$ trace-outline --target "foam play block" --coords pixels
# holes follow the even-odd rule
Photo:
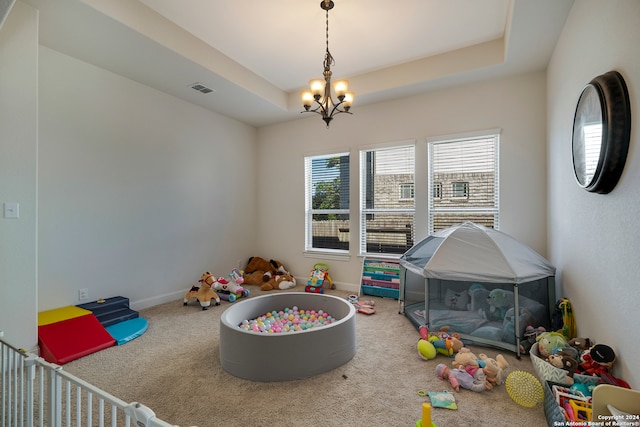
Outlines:
[[[61,365],[79,358],[115,345],[115,339],[110,335],[91,312],[85,315],[68,319],[38,327],[38,340],[41,356],[49,362]]]
[[[122,345],[142,335],[148,329],[148,321],[143,318],[140,317],[128,320],[106,327],[107,332],[115,339],[117,345]]]
[[[84,316],[91,313],[91,311],[75,306],[67,306],[60,308],[44,311],[38,313],[38,326],[42,326],[51,324],[77,317]]]

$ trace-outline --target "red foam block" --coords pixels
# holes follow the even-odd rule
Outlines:
[[[61,365],[84,356],[115,345],[115,340],[100,323],[94,314],[89,314],[38,327],[38,341],[41,355],[46,361]]]

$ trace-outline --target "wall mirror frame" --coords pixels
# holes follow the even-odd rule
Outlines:
[[[626,160],[629,145],[631,125],[631,116],[628,90],[621,74],[616,71],[611,71],[593,78],[583,89],[577,103],[574,119],[572,142],[574,174],[579,185],[587,191],[603,194],[609,193],[616,185],[622,173]]]

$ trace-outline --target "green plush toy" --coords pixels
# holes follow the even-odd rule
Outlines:
[[[553,354],[567,346],[567,342],[563,334],[556,332],[544,332],[537,337],[538,347],[538,352],[540,357],[546,360],[549,356]]]
[[[489,311],[492,315],[500,320],[503,320],[508,309],[514,306],[514,297],[513,292],[501,289],[493,289],[489,294],[488,300],[490,305]]]

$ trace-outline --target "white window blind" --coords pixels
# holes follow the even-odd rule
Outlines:
[[[360,254],[402,254],[413,245],[415,205],[414,197],[415,153],[415,144],[385,148],[360,150]]]
[[[428,168],[429,186],[428,208],[429,212],[429,229],[430,233],[467,221],[471,221],[499,230],[499,132],[479,135],[429,140],[428,148],[429,164]]]
[[[339,153],[329,155],[305,157],[305,251],[317,250],[331,252],[348,252],[349,246],[349,180],[350,166],[348,153]]]

